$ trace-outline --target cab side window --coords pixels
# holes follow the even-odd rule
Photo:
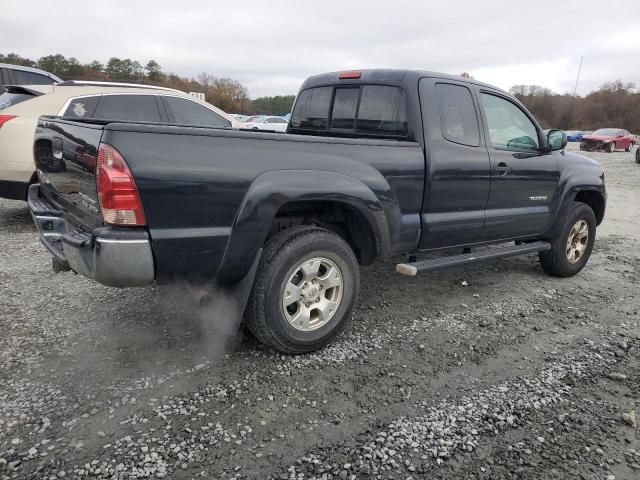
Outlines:
[[[441,125],[443,134],[448,141],[469,146],[478,147],[480,142],[479,126],[473,99],[468,88],[458,85],[440,83],[436,85],[436,89],[440,110]]]
[[[538,132],[536,127],[526,114],[517,106],[513,103],[501,97],[491,94],[481,93],[481,102],[485,115],[491,143],[493,147],[500,150],[519,151],[535,151],[539,150]]]
[[[93,116],[98,119],[135,121],[150,122],[161,122],[161,118],[159,108],[153,95],[102,95]]]

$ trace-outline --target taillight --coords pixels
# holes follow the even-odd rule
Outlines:
[[[97,166],[97,184],[98,198],[104,222],[114,225],[138,226],[147,225],[142,206],[133,177],[122,155],[113,147],[107,144],[100,144],[98,153]]]
[[[11,120],[16,117],[12,115],[0,115],[0,128],[7,122]]]

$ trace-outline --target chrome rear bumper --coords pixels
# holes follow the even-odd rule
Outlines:
[[[72,270],[104,285],[118,287],[148,286],[154,283],[155,277],[154,263],[150,239],[147,231],[143,229],[120,229],[109,227],[99,228],[90,233],[82,230],[70,224],[56,207],[40,196],[40,184],[34,184],[28,190],[28,204],[42,242],[54,258],[54,270]]]

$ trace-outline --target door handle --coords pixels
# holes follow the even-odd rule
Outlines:
[[[511,169],[505,162],[501,162],[496,166],[495,170],[502,176],[504,176],[508,174],[511,170]]]

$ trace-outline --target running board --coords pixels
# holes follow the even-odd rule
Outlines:
[[[420,261],[412,263],[402,264],[396,265],[396,272],[402,274],[415,277],[418,273],[429,272],[449,268],[469,265],[486,261],[498,259],[525,254],[550,250],[551,246],[548,242],[538,241],[539,242],[526,243],[518,245],[488,249],[480,252],[462,254]]]

